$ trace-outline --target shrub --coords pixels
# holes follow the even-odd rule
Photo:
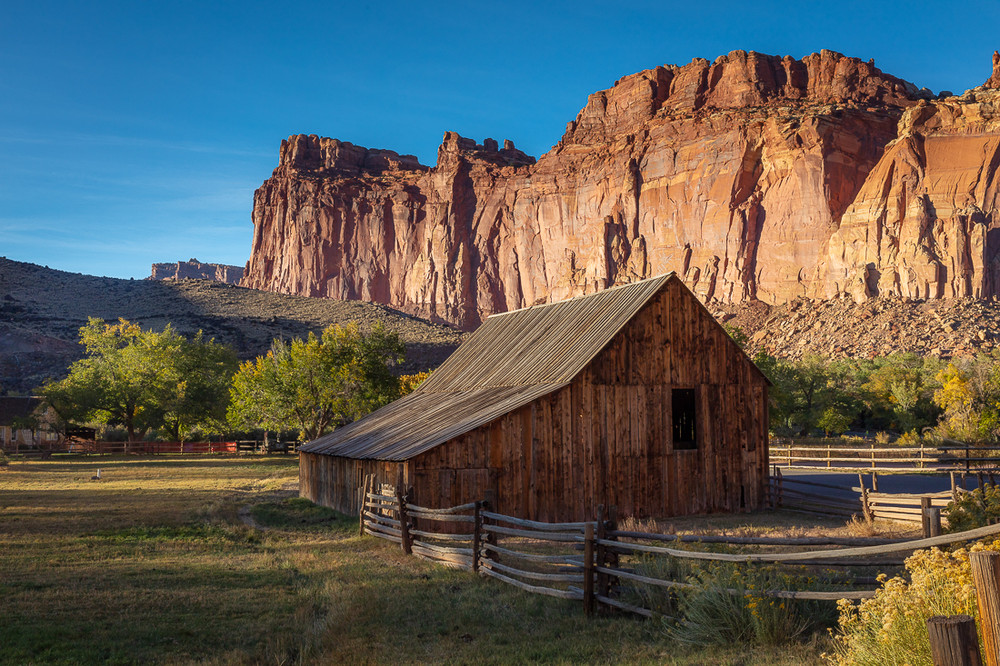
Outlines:
[[[400,396],[405,396],[412,392],[429,377],[431,371],[425,371],[417,373],[400,375],[399,379],[400,389]]]
[[[834,619],[828,605],[825,610],[821,602],[807,602],[782,599],[765,594],[769,590],[792,590],[801,588],[804,581],[780,570],[775,565],[759,566],[744,563],[739,565],[723,564],[705,568],[688,579],[695,587],[679,595],[678,608],[681,616],[667,631],[676,641],[695,645],[716,644],[720,645],[735,644],[773,646],[789,642],[809,630],[831,624]]]
[[[963,549],[947,552],[935,548],[914,553],[905,563],[910,581],[899,575],[890,579],[880,575],[883,585],[874,596],[856,605],[846,599],[838,602],[840,614],[839,627],[834,636],[835,654],[831,656],[834,663],[844,666],[858,666],[896,664],[932,664],[926,622],[931,616],[965,614],[976,618],[976,603],[967,551]],[[971,550],[1000,550],[1000,540],[989,545],[975,544]]]
[[[947,519],[949,532],[956,532],[969,530],[1000,522],[1000,489],[995,485],[986,485],[982,488],[977,488],[970,492],[962,492],[956,501],[950,502],[944,510],[944,515]]]

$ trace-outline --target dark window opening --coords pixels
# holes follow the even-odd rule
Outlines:
[[[673,444],[674,449],[688,450],[697,448],[696,413],[696,389],[672,389],[672,410]]]

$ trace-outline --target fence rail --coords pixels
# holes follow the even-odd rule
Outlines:
[[[404,552],[446,565],[466,569],[532,593],[582,601],[588,614],[601,605],[646,616],[655,616],[657,609],[641,595],[627,594],[630,584],[666,590],[691,589],[692,583],[656,573],[656,567],[644,567],[649,558],[660,558],[665,562],[719,562],[741,567],[761,563],[816,571],[815,567],[839,567],[841,571],[828,574],[827,589],[755,590],[754,595],[784,599],[829,601],[841,599],[861,599],[873,596],[872,575],[850,575],[852,567],[880,567],[882,571],[901,564],[900,556],[918,549],[963,542],[1000,534],[1000,524],[948,535],[936,535],[915,540],[881,539],[744,537],[676,535],[618,530],[615,508],[599,508],[596,522],[546,523],[508,516],[493,511],[490,498],[445,509],[433,509],[411,503],[412,489],[403,493],[401,473],[397,486],[374,486],[374,475],[365,479],[359,520],[361,532],[400,544]],[[886,493],[862,493],[874,512],[897,501],[939,502],[949,499],[942,494],[931,497],[914,495],[890,498]],[[681,547],[695,540],[707,543],[787,549],[775,552],[712,552]],[[728,594],[745,595],[747,590],[730,589]],[[808,546],[826,546],[819,550],[800,550]]]
[[[878,473],[873,473],[867,487],[862,474],[858,475],[860,485],[850,487],[792,478],[783,475],[781,468],[776,465],[768,487],[771,507],[822,515],[846,518],[857,516],[867,520],[882,519],[904,522],[919,523],[925,526],[925,531],[930,528],[926,521],[926,510],[932,508],[942,509],[966,490],[957,484],[953,474],[951,490],[934,493],[915,494],[905,493],[883,493],[877,491]]]
[[[99,441],[87,440],[81,441],[61,440],[29,446],[16,442],[2,449],[8,454],[30,457],[48,457],[54,454],[69,453],[78,453],[103,455],[116,454],[203,454],[228,453],[293,453],[297,451],[298,442],[270,442],[266,444],[260,441],[184,442],[147,442]]]
[[[950,440],[939,446],[902,447],[879,445],[873,442],[867,446],[850,446],[841,444],[795,443],[779,440],[772,442],[769,451],[770,462],[785,469],[836,469],[840,471],[880,471],[884,473],[945,472],[1000,472],[1000,445],[976,445]]]

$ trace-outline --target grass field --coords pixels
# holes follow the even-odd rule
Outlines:
[[[530,595],[499,583],[402,555],[394,544],[357,533],[357,522],[296,498],[297,464],[295,457],[85,457],[12,463],[0,469],[0,664],[154,663],[265,664],[320,663],[561,663],[818,664],[822,644],[792,645],[772,654],[766,651],[683,648],[667,640],[659,623],[614,616],[586,620],[579,603]],[[261,530],[243,524],[248,514]]]

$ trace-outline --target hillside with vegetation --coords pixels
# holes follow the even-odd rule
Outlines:
[[[400,367],[401,373],[418,372],[435,367],[460,344],[462,333],[448,326],[431,323],[384,306],[355,301],[307,298],[254,290],[212,281],[196,280],[159,281],[107,278],[53,270],[46,267],[0,258],[0,392],[30,392],[49,378],[64,376],[70,363],[82,357],[84,350],[78,342],[79,330],[93,316],[109,321],[125,318],[145,329],[163,330],[168,323],[181,335],[191,336],[201,329],[205,336],[234,347],[240,359],[249,359],[267,352],[274,338],[303,338],[330,325],[356,322],[364,330],[379,322],[399,334],[406,347],[406,360]]]

